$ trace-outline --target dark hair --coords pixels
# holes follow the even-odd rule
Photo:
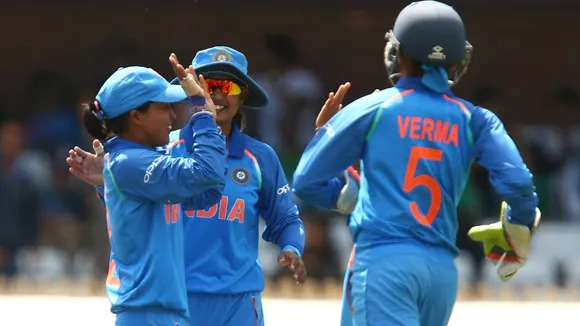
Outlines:
[[[240,108],[233,118],[233,124],[237,125],[240,130],[240,131],[244,131],[244,130],[246,126],[246,121],[245,116]]]
[[[97,113],[101,110],[100,105],[97,100],[92,102],[83,104],[83,123],[86,130],[91,136],[100,140],[105,140],[111,137],[111,135],[118,135],[122,134],[126,127],[127,119],[129,115],[130,111],[112,119],[100,120]],[[146,103],[133,110],[144,112],[149,109],[150,102],[146,102]]]

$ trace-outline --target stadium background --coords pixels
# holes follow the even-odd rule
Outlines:
[[[0,287],[0,293],[102,295],[108,255],[103,209],[92,188],[69,176],[64,158],[68,149],[77,143],[87,148],[90,143],[79,122],[79,103],[93,97],[102,81],[120,65],[147,65],[172,78],[167,56],[173,51],[183,58],[192,58],[197,50],[215,45],[229,45],[247,54],[251,74],[267,88],[274,102],[270,109],[250,112],[249,132],[276,147],[289,177],[312,131],[313,121],[328,92],[347,80],[353,84],[345,102],[387,85],[382,60],[385,33],[406,1],[346,1],[208,1],[144,0],[106,1],[2,1],[0,27],[2,66],[0,84]],[[481,263],[478,246],[462,237],[471,224],[493,218],[500,201],[490,188],[485,171],[476,167],[459,209],[461,226],[459,244],[464,250],[458,262],[461,273],[463,299],[506,299],[580,300],[580,132],[578,80],[580,49],[574,41],[580,28],[580,6],[577,1],[466,1],[452,1],[467,23],[468,38],[476,49],[469,72],[454,92],[496,112],[503,119],[535,176],[545,221],[535,243],[530,265],[509,284],[500,285],[490,265]],[[268,278],[267,296],[275,297],[339,298],[342,275],[351,244],[344,217],[302,206],[301,210],[308,234],[305,257],[310,279],[306,285],[296,289],[287,281],[289,274],[275,266],[276,249],[264,244],[260,257]]]

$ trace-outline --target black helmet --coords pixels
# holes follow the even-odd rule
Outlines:
[[[394,83],[394,79],[399,78],[398,56],[400,52],[420,63],[446,66],[452,64],[459,64],[452,79],[448,82],[452,85],[456,84],[465,72],[470,61],[473,48],[466,38],[464,25],[460,16],[452,7],[437,1],[426,0],[428,1],[413,2],[402,10],[397,17],[393,30],[389,31],[386,35],[387,44],[385,50],[385,61],[391,82]]]

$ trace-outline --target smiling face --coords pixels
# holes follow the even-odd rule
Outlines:
[[[208,85],[209,91],[217,110],[216,122],[221,126],[226,125],[231,125],[234,117],[238,112],[241,104],[246,94],[244,86],[237,83],[225,76],[220,76],[212,75],[205,79]]]

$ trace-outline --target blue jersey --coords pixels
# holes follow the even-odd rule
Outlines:
[[[358,202],[349,223],[357,248],[390,243],[414,243],[440,249],[455,256],[458,252],[455,243],[457,228],[456,207],[462,195],[472,163],[475,161],[488,170],[493,187],[512,208],[512,222],[528,225],[532,223],[538,201],[531,175],[512,140],[508,135],[499,119],[491,112],[454,96],[450,91],[446,94],[435,93],[422,85],[420,78],[403,78],[394,87],[364,97],[347,106],[331,119],[312,140],[301,159],[294,176],[294,190],[301,199],[324,208],[333,208],[344,182],[335,176],[359,159],[361,160],[361,185]]]
[[[271,147],[248,136],[234,126],[228,144],[227,174],[222,199],[215,205],[199,210],[183,205],[186,210],[185,227],[185,255],[187,290],[192,293],[213,293],[230,294],[262,291],[264,287],[264,279],[258,258],[259,218],[262,217],[267,224],[262,238],[283,248],[291,245],[301,253],[304,246],[304,234],[303,227],[286,178],[276,154]],[[183,132],[175,131],[170,134],[172,151],[177,155],[187,155]]]
[[[107,224],[111,247],[110,265],[106,285],[108,297],[112,305],[111,311],[115,313],[128,309],[158,308],[176,311],[188,317],[183,255],[183,228],[181,203],[205,206],[218,200],[221,195],[225,166],[226,147],[224,139],[209,116],[195,118],[198,129],[195,136],[196,144],[193,157],[177,158],[129,141],[115,138],[105,143],[108,152],[105,156],[104,179],[104,197],[107,213]]]

